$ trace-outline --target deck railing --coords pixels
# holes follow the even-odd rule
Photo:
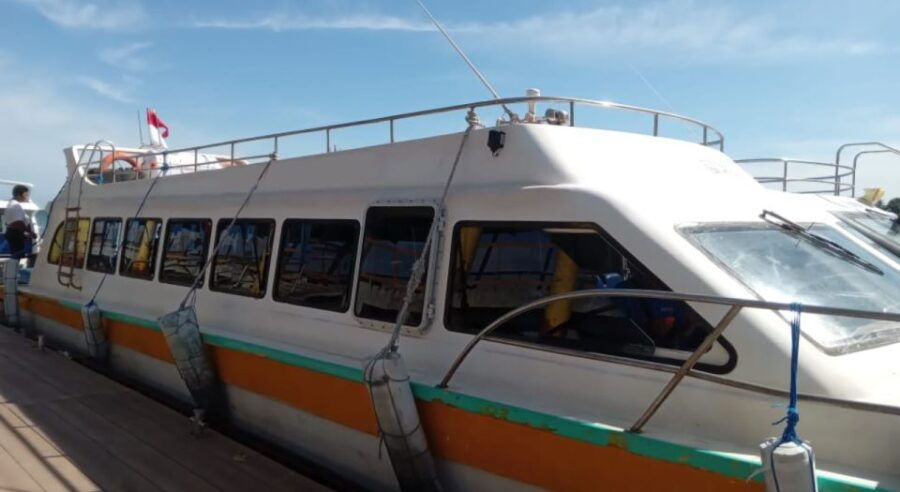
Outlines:
[[[724,135],[717,129],[703,122],[683,115],[641,107],[612,102],[577,98],[544,96],[524,96],[487,100],[356,121],[230,140],[177,149],[131,151],[135,157],[140,157],[143,161],[154,160],[158,170],[165,172],[170,169],[184,168],[188,171],[199,171],[210,168],[209,164],[238,165],[254,163],[278,158],[280,148],[286,138],[319,133],[323,138],[322,153],[333,152],[333,135],[337,130],[380,124],[385,125],[385,142],[392,143],[397,141],[396,122],[433,115],[462,111],[474,113],[479,109],[500,107],[518,104],[563,104],[563,109],[568,111],[567,118],[555,121],[557,125],[562,121],[569,126],[575,126],[576,118],[581,116],[581,110],[576,115],[576,109],[590,108],[618,111],[647,116],[647,133],[654,136],[661,136],[661,122],[672,121],[686,124],[697,132],[695,140],[698,144],[724,150]],[[84,169],[97,173],[103,159],[116,151],[110,145],[97,160],[92,159],[81,164]],[[238,146],[262,142],[270,151],[242,154]],[[227,155],[219,155],[215,162],[201,161],[201,155],[216,149],[227,149]],[[520,118],[516,121],[497,121],[502,124],[526,124],[545,120],[539,115],[534,115],[530,118]],[[143,178],[156,174],[146,169],[138,169],[129,179]],[[176,155],[182,160],[188,155],[188,163],[174,163],[170,160]],[[100,182],[118,181],[114,171],[110,179],[104,181],[101,174]],[[76,156],[77,161],[82,161],[81,156]],[[119,152],[126,151],[120,147]]]
[[[780,191],[810,194],[833,194],[838,195],[848,192],[854,195],[855,179],[855,169],[850,166],[837,164],[829,162],[780,158],[756,158],[738,160],[734,161],[743,166],[760,184],[773,184],[780,185]],[[777,175],[766,174],[760,175],[756,171],[761,166],[780,166],[781,173]],[[797,172],[802,172],[813,168],[825,170],[812,176],[799,176]],[[843,182],[846,178],[850,178],[850,183]]]
[[[762,184],[778,184],[784,192],[842,195],[848,191],[851,197],[856,197],[857,173],[860,158],[867,155],[878,154],[892,154],[900,156],[900,149],[876,141],[843,144],[837,149],[834,162],[778,158],[759,158],[736,160],[735,162],[742,165]],[[781,175],[760,174],[756,172],[760,165],[781,165]],[[804,171],[813,167],[827,169],[825,175],[798,176],[796,172],[799,167]],[[852,164],[846,164],[846,159],[852,154]],[[808,185],[798,187],[795,184]],[[854,148],[853,152],[846,151]]]
[[[787,397],[789,393],[780,389],[731,379],[693,370],[696,363],[713,345],[744,307],[776,311],[790,311],[792,304],[763,301],[756,299],[745,299],[638,289],[591,289],[552,295],[531,302],[508,312],[489,324],[470,340],[453,362],[437,387],[446,388],[461,365],[476,345],[506,323],[524,313],[559,301],[596,298],[621,298],[666,300],[701,303],[728,306],[728,311],[679,368],[656,362],[639,360],[604,354],[590,354],[595,359],[651,370],[674,373],[672,377],[648,407],[628,430],[632,432],[639,432],[686,376],[690,376],[717,384],[763,394]],[[900,322],[900,313],[867,311],[826,306],[802,305],[803,313]],[[900,416],[900,407],[816,395],[798,394],[800,400],[809,400],[840,407]],[[515,344],[518,342],[492,337],[491,341]]]

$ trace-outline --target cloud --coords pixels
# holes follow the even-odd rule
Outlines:
[[[128,0],[116,3],[105,1],[101,3],[83,2],[76,0],[14,0],[21,4],[32,8],[52,22],[60,26],[68,28],[75,28],[115,30],[136,25],[146,18],[146,13],[141,4],[133,0]]]
[[[811,56],[860,55],[878,52],[883,48],[873,41],[848,38],[832,33],[801,34],[790,19],[777,18],[769,14],[748,13],[727,5],[706,0],[660,0],[640,5],[600,6],[580,11],[565,10],[507,21],[489,22],[447,23],[446,28],[475,49],[485,47],[516,51],[529,50],[540,55],[592,63],[599,57],[648,56],[663,60],[700,63],[735,60],[746,61],[777,61]],[[224,19],[196,21],[191,26],[196,28],[290,30],[332,29],[349,30],[434,31],[433,26],[425,19],[377,15],[314,17],[301,14],[272,14],[251,20],[230,20]]]
[[[512,21],[487,24],[478,23],[453,26],[453,30],[464,35],[471,34],[481,37],[480,46],[511,45],[538,48],[556,56],[579,56],[591,60],[599,56],[621,57],[638,52],[653,54],[662,59],[675,54],[680,60],[713,61],[728,59],[753,60],[775,60],[814,55],[858,55],[872,53],[879,49],[878,44],[870,41],[849,39],[831,33],[826,37],[798,34],[796,25],[780,23],[769,15],[749,15],[722,4],[689,0],[664,0],[637,6],[603,6],[581,12],[562,12]]]
[[[140,52],[153,45],[149,42],[137,42],[116,48],[109,48],[102,50],[99,54],[100,59],[104,62],[118,68],[122,68],[133,71],[143,71],[149,69],[149,64],[146,59],[141,56]]]
[[[251,20],[204,20],[192,22],[191,27],[200,28],[235,29],[245,30],[256,29],[262,29],[274,31],[297,30],[380,30],[403,31],[427,31],[434,30],[433,26],[427,22],[383,15],[359,15],[329,18],[325,17],[312,17],[304,15],[273,14]]]
[[[84,76],[77,76],[74,80],[79,84],[89,88],[98,94],[114,101],[122,103],[131,103],[132,99],[128,94],[128,90],[124,87],[112,84],[95,78]],[[134,82],[134,79],[125,79],[126,82]]]

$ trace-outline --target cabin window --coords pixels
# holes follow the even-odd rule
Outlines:
[[[413,264],[421,254],[434,216],[434,209],[430,207],[372,207],[367,211],[355,306],[355,314],[359,317],[394,323],[402,306],[407,284],[411,273]],[[409,309],[409,315],[406,324],[410,326],[418,326],[422,320],[425,293],[427,282],[427,271],[415,294]]]
[[[88,237],[90,230],[90,218],[84,218],[78,219],[76,227],[76,219],[70,218],[58,226],[55,232],[51,246],[48,255],[48,262],[52,264],[60,264],[77,268],[82,268],[84,263]],[[65,235],[65,244],[63,244],[64,240]]]
[[[344,312],[349,308],[352,280],[355,264],[359,234],[359,223],[352,220],[333,221],[323,220],[286,220],[283,225],[280,251],[273,295],[274,300],[325,310]]]
[[[208,219],[171,219],[167,222],[160,276],[161,282],[187,286],[192,286],[203,268],[206,261],[211,233],[212,221]],[[198,287],[202,285],[203,279],[199,280]]]
[[[218,222],[217,240],[217,248],[213,262],[210,283],[211,290],[252,297],[262,298],[265,294],[269,260],[271,253],[275,224],[274,220],[238,219],[229,227],[232,219],[223,219]]]
[[[91,236],[87,257],[87,269],[103,273],[115,273],[116,263],[118,252],[119,237],[122,220],[118,218],[99,218],[94,220],[93,230]]]
[[[577,290],[611,288],[669,290],[666,286],[604,233],[591,224],[553,223],[482,223],[469,222],[458,224],[454,232],[449,295],[445,319],[449,330],[476,333],[506,312],[542,297]],[[502,326],[491,335],[496,339],[558,348],[569,353],[598,353],[676,363],[681,363],[702,341],[712,327],[685,303],[672,301],[598,297],[578,300],[563,300],[526,312]],[[729,344],[728,348],[716,347],[717,353],[703,359],[714,364],[698,364],[698,369],[719,371],[733,359]]]
[[[120,275],[150,280],[154,277],[155,256],[161,228],[162,220],[158,218],[133,218],[126,221],[125,239],[120,264]]]

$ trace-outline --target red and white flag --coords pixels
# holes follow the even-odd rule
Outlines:
[[[154,109],[146,109],[150,142],[152,146],[157,147],[167,148],[165,140],[169,135],[169,128],[156,113]]]

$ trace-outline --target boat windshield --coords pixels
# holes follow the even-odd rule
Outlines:
[[[836,215],[853,228],[853,229],[875,243],[882,249],[887,250],[900,258],[900,218],[895,218],[886,214],[872,211],[874,212],[836,212]]]
[[[763,299],[775,302],[792,302],[880,312],[900,312],[900,272],[833,227],[821,224],[804,225],[808,231],[821,238],[826,238],[875,268],[866,268],[816,241],[806,235],[770,223],[704,225],[685,228],[687,236]],[[900,324],[884,321],[806,314],[802,326],[805,335],[828,353],[839,354],[900,341]]]

